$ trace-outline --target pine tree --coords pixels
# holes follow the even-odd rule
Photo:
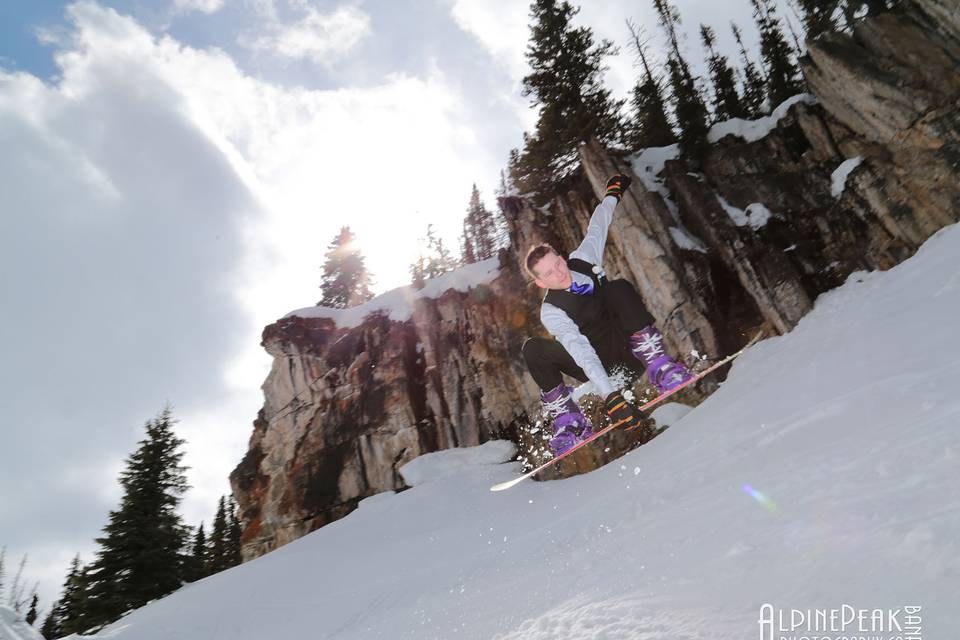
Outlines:
[[[321,306],[343,309],[361,304],[373,298],[373,294],[370,290],[372,279],[364,264],[364,258],[355,244],[355,237],[348,225],[344,226],[328,246],[321,284],[322,298],[317,304]]]
[[[807,38],[813,39],[818,37],[824,33],[836,30],[837,26],[834,14],[841,0],[797,0],[797,4],[801,12]]]
[[[755,119],[770,111],[766,103],[766,79],[756,65],[750,58],[743,43],[741,30],[735,23],[731,22],[731,28],[739,47],[743,72],[743,80],[742,103],[747,117]]]
[[[667,116],[666,107],[661,80],[654,74],[645,52],[645,44],[642,40],[640,29],[627,19],[627,25],[631,35],[631,42],[643,71],[632,90],[631,101],[631,118],[626,127],[626,143],[631,150],[646,148],[667,146],[676,142],[677,138]]]
[[[669,49],[667,62],[674,112],[680,132],[679,138],[682,151],[693,165],[697,166],[706,143],[708,112],[705,104],[687,63],[680,52],[678,29],[681,23],[679,12],[670,0],[653,0],[654,7],[657,12],[660,25],[667,36]]]
[[[63,591],[59,600],[54,604],[45,620],[41,631],[45,638],[50,639],[84,631],[87,627],[88,614],[87,610],[88,602],[86,591],[88,584],[85,571],[81,564],[78,554],[73,560],[69,571],[63,585]]]
[[[228,524],[226,554],[227,567],[239,566],[242,562],[242,529],[238,515],[239,507],[231,496],[228,505]]]
[[[225,498],[221,495],[208,544],[208,566],[209,574],[214,574],[228,568],[226,560],[227,532],[228,527],[226,513]]]
[[[526,137],[523,151],[512,176],[524,192],[538,192],[538,202],[548,201],[552,185],[570,175],[578,164],[577,147],[594,135],[606,144],[617,144],[621,139],[620,102],[613,100],[601,82],[604,58],[617,52],[612,42],[605,40],[595,43],[592,31],[586,27],[574,27],[570,21],[579,12],[565,0],[534,0],[531,6],[531,36],[526,55],[532,73],[523,78],[523,95],[532,97],[532,106],[540,108],[535,133]]]
[[[427,252],[425,270],[425,275],[427,279],[441,275],[456,268],[457,264],[443,243],[443,239],[434,233],[432,224],[428,224],[426,240]]]
[[[728,63],[727,58],[715,49],[716,36],[712,28],[701,23],[700,28],[702,42],[708,53],[707,64],[710,73],[714,94],[712,103],[714,123],[735,118],[743,118],[748,116],[742,102],[737,89],[734,71]]]
[[[493,256],[497,247],[497,226],[493,215],[481,201],[479,191],[474,183],[470,200],[464,220],[464,229],[461,238],[461,254],[463,263],[468,264],[487,259]]]
[[[414,263],[410,265],[409,269],[411,277],[411,283],[414,288],[418,290],[423,288],[425,286],[426,274],[426,260],[425,256],[421,254],[417,258]]]
[[[477,262],[473,247],[474,243],[472,236],[472,231],[469,226],[467,218],[464,218],[463,232],[460,239],[461,261],[465,264],[471,264]]]
[[[44,620],[40,630],[41,635],[47,640],[53,640],[60,637],[62,635],[59,631],[59,626],[55,614],[54,609],[51,609]]]
[[[139,448],[128,458],[120,479],[124,494],[119,508],[111,512],[102,537],[95,539],[100,547],[85,577],[89,582],[86,590],[88,599],[86,629],[97,627],[116,620],[125,611],[141,606],[147,602],[170,593],[183,584],[185,564],[182,552],[190,532],[175,511],[188,487],[185,475],[186,468],[179,464],[184,454],[179,449],[185,442],[174,434],[171,410],[168,406],[145,425],[146,439],[139,441]]]
[[[28,612],[25,618],[26,623],[32,627],[38,616],[38,595],[34,589],[32,596],[30,607]]]
[[[794,44],[793,51],[794,58],[798,61],[805,54],[805,49],[798,34],[794,28],[793,24],[789,17],[785,17],[785,21],[787,25],[791,38]],[[799,68],[799,61],[798,63],[798,70]],[[794,14],[796,16],[795,11]]]
[[[201,579],[207,576],[207,566],[206,539],[203,521],[197,528],[192,541],[189,558],[185,575],[185,581],[192,582]]]
[[[426,236],[419,240],[425,248],[410,267],[413,286],[417,289],[423,288],[425,281],[453,270],[458,266],[457,261],[453,258],[440,237],[434,232],[432,224],[428,224]]]
[[[804,86],[799,69],[793,60],[794,54],[785,37],[775,10],[774,0],[750,0],[754,10],[754,16],[760,35],[760,49],[766,72],[766,93],[772,109],[788,98],[803,91]]]

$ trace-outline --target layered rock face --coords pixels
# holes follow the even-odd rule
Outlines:
[[[357,327],[338,328],[330,318],[285,317],[263,330],[263,345],[275,360],[263,387],[266,402],[257,419],[247,455],[230,476],[242,513],[244,558],[255,557],[349,513],[363,497],[405,487],[398,468],[426,451],[477,445],[490,439],[515,437],[516,424],[537,391],[519,359],[521,341],[533,330],[536,296],[524,295],[526,285],[514,270],[504,269],[494,281],[463,292],[452,289],[437,298],[415,299],[411,319],[398,323],[380,312],[369,316]]]
[[[500,274],[488,284],[414,301],[411,319],[397,322],[382,314],[371,315],[358,327],[339,327],[329,318],[286,317],[264,329],[263,345],[274,358],[248,452],[230,478],[244,521],[244,557],[255,557],[349,513],[367,495],[405,488],[397,468],[422,453],[516,435],[538,411],[538,393],[519,356],[524,337],[545,334],[537,318],[541,293],[527,281],[520,264],[527,246],[545,241],[568,253],[580,242],[607,177],[615,172],[631,172],[635,181],[618,208],[608,240],[604,266],[609,277],[626,277],[636,284],[674,351],[721,354],[740,346],[759,327],[772,334],[788,331],[810,310],[817,296],[861,269],[886,269],[909,257],[929,235],[960,218],[960,14],[949,0],[919,0],[901,14],[885,14],[864,22],[850,35],[831,34],[811,43],[803,66],[814,99],[796,101],[764,136],[749,135],[747,126],[717,137],[696,174],[667,150],[622,158],[593,143],[581,148],[582,172],[568,183],[568,191],[541,210],[522,197],[506,197],[499,202],[510,229],[511,247],[500,251]]]

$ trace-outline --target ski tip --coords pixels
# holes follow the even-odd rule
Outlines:
[[[521,476],[521,477],[505,482],[490,487],[490,491],[494,492],[498,491],[502,491],[510,488],[514,486],[523,480],[526,476]]]

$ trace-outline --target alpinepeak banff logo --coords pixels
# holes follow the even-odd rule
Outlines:
[[[921,606],[915,605],[904,606],[896,609],[859,609],[847,604],[832,609],[782,609],[766,603],[761,606],[759,620],[761,640],[922,640],[922,625]]]

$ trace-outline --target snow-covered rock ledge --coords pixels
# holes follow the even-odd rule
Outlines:
[[[501,437],[537,398],[536,385],[516,364],[526,320],[534,317],[533,302],[516,267],[492,258],[429,280],[421,291],[402,286],[359,306],[343,310],[315,307],[295,311],[264,328],[261,344],[274,359],[263,388],[264,406],[255,423],[247,453],[231,475],[235,496],[246,514],[243,554],[249,560],[349,514],[362,500],[409,486],[398,470],[414,458],[439,450],[468,447]]]
[[[714,124],[709,131],[707,138],[709,142],[713,143],[729,135],[738,136],[748,142],[753,142],[759,140],[768,135],[794,104],[801,103],[810,105],[818,103],[816,97],[810,94],[805,93],[790,97],[775,108],[771,114],[754,120],[748,120],[736,118]]]
[[[466,265],[437,277],[427,280],[423,289],[417,290],[409,285],[393,289],[378,296],[363,304],[346,309],[338,309],[320,306],[315,306],[298,309],[287,313],[284,318],[295,316],[303,318],[331,318],[339,328],[358,327],[366,317],[374,313],[385,313],[391,321],[403,322],[412,318],[414,301],[425,298],[438,298],[451,289],[464,292],[478,286],[491,283],[500,274],[499,257],[493,257],[473,264]]]

